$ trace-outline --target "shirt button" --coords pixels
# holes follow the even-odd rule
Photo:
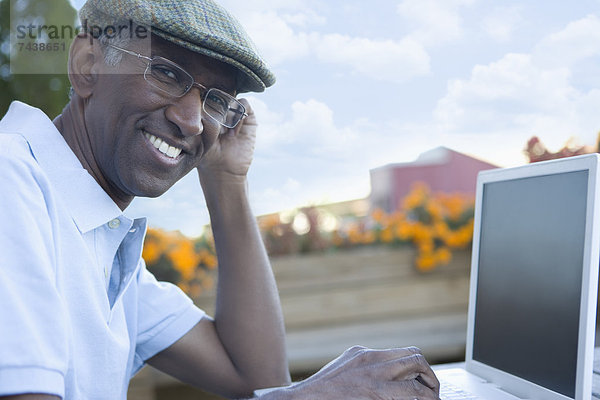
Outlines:
[[[118,228],[119,227],[121,222],[120,221],[118,218],[116,218],[112,220],[108,223],[109,228],[114,229]]]

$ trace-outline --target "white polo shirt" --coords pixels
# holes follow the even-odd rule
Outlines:
[[[143,365],[146,360],[175,342],[205,316],[177,286],[159,282],[147,271],[141,255],[146,226],[146,219],[128,219],[80,163],[49,118],[39,110],[15,101],[0,123],[0,396],[21,393],[49,393],[68,399],[126,399],[129,380]]]

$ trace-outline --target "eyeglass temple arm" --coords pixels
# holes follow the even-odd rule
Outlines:
[[[242,115],[242,119],[249,116],[249,114],[245,112],[236,109],[230,108],[229,109],[230,111],[235,113],[240,114]]]
[[[138,57],[136,58],[140,58],[150,61],[152,59],[139,53],[134,52],[117,46],[110,44],[108,44],[108,46],[124,52],[131,55]]]

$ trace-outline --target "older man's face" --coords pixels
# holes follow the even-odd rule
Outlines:
[[[111,197],[124,198],[131,196],[155,197],[163,193],[191,170],[199,165],[200,160],[217,138],[221,127],[209,118],[202,118],[202,102],[200,89],[194,87],[184,96],[179,98],[171,96],[152,87],[143,77],[146,61],[124,53],[121,63],[116,67],[105,67],[120,72],[116,74],[100,74],[86,108],[85,121],[92,148],[93,155],[102,175],[108,183]],[[175,45],[156,37],[152,41],[152,54],[143,54],[149,56],[161,56],[178,64],[193,76],[195,81],[209,88],[216,87],[233,94],[235,87],[235,71],[233,67]],[[136,43],[132,42],[126,48],[141,53],[136,47]]]

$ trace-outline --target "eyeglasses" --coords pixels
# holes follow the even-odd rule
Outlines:
[[[151,58],[129,50],[108,43],[108,46],[126,53],[148,61],[144,74],[144,79],[153,87],[175,97],[182,97],[190,91],[193,86],[196,86],[204,92],[202,96],[202,110],[212,119],[221,125],[227,128],[233,128],[243,119],[248,116],[244,105],[228,93],[216,88],[207,88],[194,80],[192,76],[177,64],[165,58],[159,56],[155,56]]]

